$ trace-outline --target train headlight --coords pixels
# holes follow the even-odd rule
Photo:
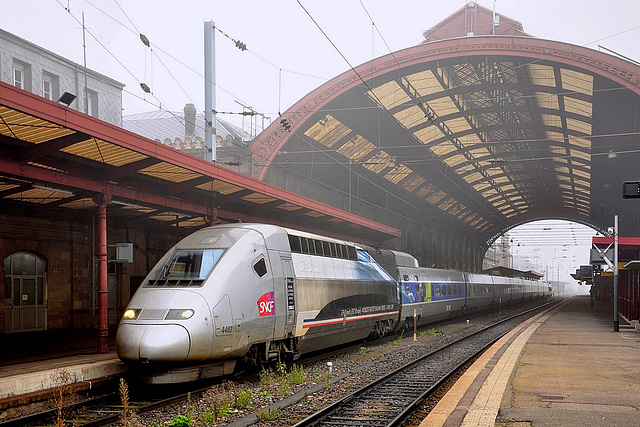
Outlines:
[[[139,315],[141,311],[142,310],[136,309],[128,309],[123,313],[122,318],[128,320],[135,320]]]
[[[190,309],[170,309],[165,318],[165,320],[185,320],[190,318],[195,314],[194,310]]]

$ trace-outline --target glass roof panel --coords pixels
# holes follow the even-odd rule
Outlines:
[[[542,123],[546,126],[560,128],[562,128],[562,123],[561,116],[557,115],[552,115],[544,113],[541,113],[540,116]]]
[[[252,203],[259,204],[264,204],[272,202],[277,200],[277,199],[266,195],[261,193],[254,192],[254,193],[249,194],[242,197],[241,198],[241,199]]]
[[[567,128],[570,130],[580,132],[589,135],[591,135],[591,124],[583,121],[567,117],[566,122],[567,120]]]
[[[341,154],[347,158],[353,160],[358,161],[362,159],[376,149],[376,146],[361,136],[360,135],[356,135],[348,141],[337,150],[338,153]]]
[[[391,109],[401,104],[410,102],[411,98],[406,93],[395,81],[391,81],[371,90],[367,92],[368,96],[378,103],[378,99],[386,109]]]
[[[468,161],[466,157],[460,154],[458,154],[451,156],[443,159],[443,160],[449,167],[453,168]]]
[[[431,70],[427,70],[410,75],[406,78],[410,83],[418,92],[422,96],[431,95],[431,94],[439,92],[443,90],[443,88],[439,81],[436,78]]]
[[[443,136],[439,129],[435,125],[431,125],[414,132],[414,135],[424,144],[428,144],[437,139]]]
[[[556,86],[555,79],[554,71],[552,67],[547,65],[532,63],[534,64],[528,64],[527,68],[529,72],[530,78],[531,83],[535,85],[549,86],[552,87]]]
[[[441,118],[451,114],[455,114],[461,111],[449,96],[445,96],[429,101],[428,105],[434,110],[437,116]]]
[[[380,151],[373,157],[362,164],[364,167],[377,174],[380,174],[384,169],[388,168],[390,161],[391,163],[392,157],[384,151]]]
[[[590,149],[591,147],[591,142],[590,140],[586,138],[570,137],[570,144],[581,147]]]
[[[426,181],[427,180],[417,174],[413,174],[405,180],[401,185],[402,188],[409,192],[414,192],[419,186],[423,185]]]
[[[418,106],[414,105],[398,112],[394,116],[405,128],[409,129],[426,122],[429,121],[423,112]]]
[[[590,178],[590,173],[586,171],[576,168],[574,168],[573,171],[576,176],[581,177],[588,179]]]
[[[85,158],[101,163],[108,164],[114,166],[120,166],[135,162],[146,158],[149,156],[104,141],[93,138],[64,148],[59,151]]]
[[[432,204],[436,204],[448,195],[444,192],[440,190],[436,190],[429,195],[424,199],[428,202]]]
[[[348,135],[352,130],[330,115],[326,115],[323,119],[312,125],[304,134],[328,147],[331,147]]]
[[[216,179],[213,180],[199,185],[198,184],[197,188],[207,191],[212,192],[216,192],[220,194],[225,195],[231,194],[236,192],[244,190],[242,187]]]
[[[547,140],[556,142],[560,143],[564,143],[564,136],[562,133],[555,131],[550,130],[546,130],[545,132]]]
[[[457,118],[446,121],[446,125],[450,128],[453,133],[459,133],[459,132],[471,129],[471,127],[465,117],[460,117],[458,118]]]
[[[558,96],[555,94],[543,92],[533,92],[536,99],[537,103],[540,108],[544,108],[548,109],[559,110],[559,105]]]
[[[585,161],[588,165],[591,159],[591,155],[590,154],[580,150],[574,150],[576,149],[572,150],[571,151],[571,156],[575,158],[578,158]]]
[[[451,153],[456,151],[456,147],[450,142],[449,141],[445,141],[445,142],[429,147],[434,154],[435,154],[439,157],[443,157]]]
[[[591,96],[593,95],[593,76],[580,72],[563,68],[561,68],[562,87],[565,91],[582,93]]]
[[[201,177],[202,175],[187,169],[164,162],[162,162],[148,167],[139,171],[139,173],[157,178],[176,183],[179,183]]]
[[[568,96],[564,96],[564,101],[565,111],[590,118],[592,117],[592,103],[583,100]]]
[[[399,183],[402,180],[412,173],[413,171],[404,165],[400,164],[394,168],[384,175],[384,178],[395,184]]]

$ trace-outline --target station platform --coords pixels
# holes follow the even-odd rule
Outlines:
[[[478,359],[445,395],[420,426],[491,426],[517,427],[576,426],[640,426],[640,333],[620,319],[620,332],[613,332],[613,303],[600,305],[596,302],[592,309],[589,295],[570,298],[550,312],[536,316],[504,336]]]
[[[118,358],[115,351],[115,331],[109,337],[108,353],[97,354],[98,338],[95,330],[61,330],[42,333],[28,333],[3,336],[0,345],[2,349],[0,360],[0,413],[11,407],[31,402],[35,395],[47,396],[47,391],[53,392],[56,388],[69,385],[76,391],[87,389],[98,383],[118,376],[126,371],[126,366]]]

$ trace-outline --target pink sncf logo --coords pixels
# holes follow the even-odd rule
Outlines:
[[[275,315],[274,292],[267,292],[261,296],[257,302],[259,312],[260,316],[270,316]]]

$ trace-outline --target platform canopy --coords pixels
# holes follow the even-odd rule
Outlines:
[[[400,235],[398,230],[273,186],[158,143],[0,81],[0,207],[10,214],[38,215],[53,218],[72,218],[79,215],[95,215],[97,196],[105,196],[109,199],[108,217],[149,228],[170,226],[190,230],[220,221],[266,222],[367,243],[380,242]]]
[[[488,244],[512,227],[537,219],[566,219],[586,224],[602,231],[612,224],[615,213],[627,218],[620,223],[626,235],[638,235],[638,204],[622,200],[622,182],[639,178],[640,151],[640,67],[637,63],[609,53],[556,41],[538,39],[523,32],[521,23],[503,16],[493,26],[492,12],[479,6],[472,12],[466,7],[427,32],[423,43],[373,60],[337,76],[296,103],[254,141],[251,147],[254,157],[254,177],[270,182],[270,170],[285,165],[291,173],[306,177],[344,194],[418,221],[434,221]]]

